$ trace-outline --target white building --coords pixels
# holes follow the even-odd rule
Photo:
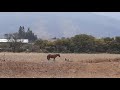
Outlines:
[[[15,40],[13,39],[9,39],[11,40],[5,39],[0,39],[0,43],[9,42],[13,42]],[[17,42],[28,43],[30,41],[27,39],[18,39]]]

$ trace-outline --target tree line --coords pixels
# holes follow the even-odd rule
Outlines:
[[[62,53],[117,53],[115,54],[120,53],[120,36],[112,37],[114,38],[108,37],[100,38],[100,39],[93,37],[95,36],[84,34],[78,34],[80,35],[76,35],[73,37],[69,38],[65,38],[57,39],[56,41],[52,42],[44,40],[40,40],[42,39],[36,41],[36,42],[33,44],[38,46],[41,48],[39,49],[46,50],[49,52]]]
[[[26,51],[31,52],[35,52],[52,53],[117,53],[115,54],[120,53],[120,36],[113,37],[109,37],[97,38],[91,35],[83,34],[75,35],[74,37],[68,38],[63,37],[61,38],[55,39],[55,41],[44,40],[37,37],[29,27],[25,33],[25,28],[20,26],[20,27],[17,33],[10,34],[6,34],[4,35],[7,39],[11,38],[28,39],[30,42],[28,44],[24,44],[16,42],[6,43],[0,44],[0,47],[8,48],[12,48],[11,51],[18,52],[24,52]]]

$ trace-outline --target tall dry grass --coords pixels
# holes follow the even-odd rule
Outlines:
[[[47,55],[47,53],[8,53],[4,52],[6,53],[0,53],[0,77],[13,78],[18,78],[16,77],[23,78],[41,78],[39,77],[54,78],[56,77],[61,78],[59,77],[66,78],[68,77],[72,78],[77,77],[79,78],[94,77],[92,78],[96,77],[100,78],[100,77],[104,78],[111,77],[120,77],[120,55],[118,54],[61,54],[61,58],[57,57],[55,62],[51,59],[49,62],[46,57]],[[65,58],[70,60],[66,61],[65,61]],[[5,62],[4,60],[5,58]]]

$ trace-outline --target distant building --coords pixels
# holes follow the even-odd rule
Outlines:
[[[0,43],[11,42],[15,41],[13,40],[15,39],[9,39],[11,40],[5,39],[0,39]],[[27,39],[18,39],[17,42],[28,43],[30,41]]]
[[[47,40],[53,42],[57,40],[57,37],[56,39],[52,38]]]
[[[58,38],[55,37],[51,39],[55,40]]]

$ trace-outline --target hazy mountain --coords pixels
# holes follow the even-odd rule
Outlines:
[[[44,38],[61,37],[69,37],[73,36],[77,34],[85,33],[86,34],[90,34],[97,37],[114,36],[120,36],[120,21],[116,19],[105,16],[99,15],[92,13],[86,13],[88,12],[81,13],[83,12],[77,13],[78,12],[74,13],[70,12],[71,13],[62,13],[58,12],[50,13],[24,13],[14,13],[11,12],[3,13],[1,11],[0,16],[0,34],[1,36],[5,34],[5,33],[9,33],[18,31],[19,26],[25,26],[27,30],[27,27],[30,27],[40,38]]]

